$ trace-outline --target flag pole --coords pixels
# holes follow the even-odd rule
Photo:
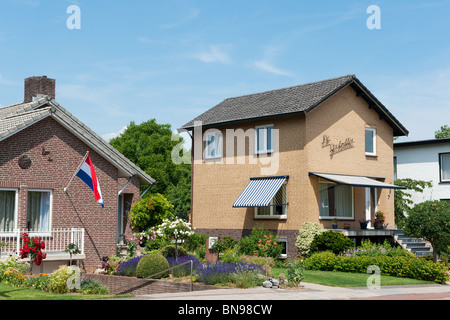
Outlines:
[[[67,190],[73,179],[78,172],[84,162],[89,155],[89,151],[86,151],[86,153],[83,158],[75,172],[71,178],[68,184],[64,189],[64,192],[67,192]]]

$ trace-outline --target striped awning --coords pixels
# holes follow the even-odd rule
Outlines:
[[[390,184],[386,183],[370,178],[362,176],[344,175],[324,173],[318,173],[310,172],[309,175],[312,176],[316,176],[338,184],[344,184],[359,187],[381,188],[394,189],[407,189],[404,187],[397,186]]]
[[[233,205],[233,207],[265,207],[270,206],[271,201],[280,189],[288,177],[289,176],[279,176],[275,177],[271,177],[251,178],[249,183]]]

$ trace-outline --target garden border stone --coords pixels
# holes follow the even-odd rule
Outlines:
[[[167,280],[145,279],[133,277],[85,273],[82,273],[82,280],[94,280],[109,288],[109,293],[114,295],[119,294],[125,294],[144,295],[164,293],[189,292],[190,290],[190,283],[180,282],[175,282],[171,280]],[[198,283],[193,283],[193,291],[199,291],[219,289],[230,289],[227,287],[223,287]]]

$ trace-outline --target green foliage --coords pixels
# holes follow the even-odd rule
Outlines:
[[[175,257],[175,253],[176,249],[178,250],[178,256],[182,256],[187,254],[186,250],[183,247],[177,246],[177,248],[176,247],[175,245],[168,245],[161,248],[162,249],[158,252],[164,257]]]
[[[151,186],[150,192],[163,194],[175,206],[174,213],[185,212],[190,208],[190,202],[191,164],[185,163],[177,164],[172,161],[172,152],[176,146],[182,145],[183,141],[182,137],[176,136],[172,137],[172,130],[170,124],[158,124],[154,118],[140,124],[130,123],[125,131],[118,137],[111,139],[109,143],[125,156],[157,181],[158,183]],[[183,149],[183,153],[188,152]]]
[[[223,238],[218,238],[216,242],[213,244],[212,249],[213,250],[219,253],[221,253],[229,249],[234,249],[234,246],[235,248],[237,242],[232,238],[228,236],[227,236]]]
[[[70,276],[75,273],[75,269],[66,265],[61,265],[57,270],[53,272],[50,278],[48,286],[49,290],[50,291],[56,293],[65,293],[69,292],[69,289],[67,285],[67,281]]]
[[[432,281],[437,283],[444,284],[450,279],[447,273],[446,275],[447,268],[445,264],[433,262],[411,256],[407,257],[400,257],[380,256],[374,257],[364,256],[356,257],[338,256],[330,252],[320,252],[314,254],[305,260],[305,268],[308,270],[366,273],[369,266],[374,265],[379,267],[382,275],[415,279],[419,280]]]
[[[330,231],[326,231],[316,235],[311,243],[310,249],[311,253],[319,251],[331,251],[336,254],[346,251],[354,247],[354,242],[349,238],[342,234],[338,232]]]
[[[291,286],[298,286],[304,278],[304,273],[305,269],[304,267],[304,263],[301,259],[297,259],[294,261],[289,263],[287,270],[287,273],[286,278],[288,281],[288,285]]]
[[[83,280],[80,285],[80,289],[78,291],[83,293],[84,294],[109,294],[109,288],[105,286],[94,280],[90,279],[86,280]]]
[[[409,257],[415,255],[399,246],[393,246],[386,240],[381,244],[372,243],[369,239],[363,239],[360,247],[348,250],[345,253],[346,256],[369,256],[373,257],[378,256],[391,256],[393,257],[402,256]]]
[[[162,223],[164,219],[170,218],[172,216],[174,208],[170,203],[162,194],[156,193],[157,194],[152,194],[143,198],[138,202],[132,206],[129,214],[131,223],[133,228],[137,227],[143,230],[147,230],[158,225]]]
[[[438,139],[446,138],[450,138],[450,127],[447,126],[449,125],[443,125],[439,130],[435,131],[435,138]]]
[[[413,205],[413,201],[411,199],[411,195],[410,191],[418,192],[422,193],[424,189],[428,187],[431,188],[433,185],[431,181],[415,180],[407,178],[405,179],[398,179],[394,182],[396,186],[406,187],[407,190],[396,189],[394,193],[394,201],[395,223],[398,229],[402,229],[404,225],[406,218],[408,214],[411,209],[411,205]]]
[[[252,230],[250,235],[245,237],[241,238],[237,245],[238,252],[245,255],[253,255],[258,252],[258,240],[264,238],[264,235],[272,235],[272,240],[275,242],[279,241],[277,235],[273,232],[265,229],[261,227],[254,227]],[[282,245],[278,245],[274,246],[271,246],[270,250],[266,253],[268,257],[279,258],[283,249]]]
[[[438,251],[446,251],[448,245],[450,245],[450,204],[443,201],[425,201],[414,206],[410,211],[403,230],[405,234],[414,237],[422,238],[430,242],[433,248],[433,258],[436,263]]]
[[[165,257],[159,254],[148,254],[140,259],[136,269],[136,277],[141,278],[146,278],[160,272],[164,271],[170,267],[168,262]],[[154,279],[160,279],[169,276],[169,271],[162,273],[151,278]]]
[[[313,240],[316,235],[321,233],[325,231],[317,222],[308,222],[303,224],[300,230],[295,244],[298,251],[300,255],[305,256],[309,256],[310,252],[310,247]]]

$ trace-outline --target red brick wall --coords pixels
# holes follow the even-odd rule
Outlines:
[[[26,228],[27,202],[27,189],[53,189],[51,228],[85,228],[85,249],[86,259],[81,266],[87,272],[94,271],[103,256],[115,255],[117,230],[117,193],[127,182],[127,178],[118,178],[118,170],[104,158],[56,121],[49,117],[0,142],[0,188],[19,188],[19,228]],[[104,201],[104,208],[94,201],[94,196],[89,187],[75,176],[66,194],[64,189],[80,163],[88,149],[99,180]],[[136,177],[123,193],[133,193],[133,202],[139,201],[139,181]],[[18,161],[24,154],[31,159],[32,163],[28,169],[19,168]],[[43,155],[43,149],[51,153]]]

